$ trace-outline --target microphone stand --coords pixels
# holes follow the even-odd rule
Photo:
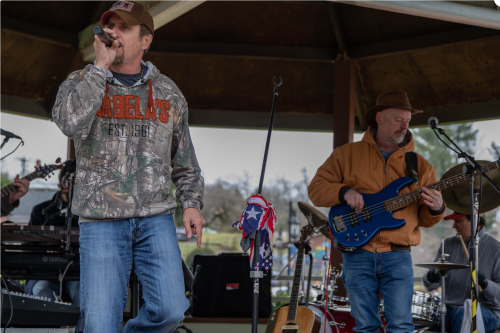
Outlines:
[[[10,138],[9,136],[5,136],[5,137],[0,147],[0,151],[2,149],[4,145],[8,142]]]
[[[72,173],[67,183],[70,186],[66,186],[69,188],[68,195],[68,205],[66,211],[66,219],[65,223],[66,229],[66,234],[65,253],[67,256],[71,255],[71,251],[72,251],[70,243],[71,235],[71,230],[73,218],[73,215],[71,207],[72,207],[72,198],[73,200],[75,174],[73,173]]]
[[[254,256],[254,270],[250,272],[250,278],[254,278],[253,287],[253,295],[252,318],[252,333],[258,333],[258,320],[259,298],[259,279],[263,277],[263,273],[260,269],[259,265],[260,257],[261,235],[260,228],[249,235],[249,239],[254,242],[253,254]],[[275,77],[273,77],[274,89],[273,96],[272,110],[268,132],[264,156],[259,185],[258,194],[261,195],[267,159],[270,143],[271,135],[273,127],[277,101],[279,94],[279,88],[283,82],[281,76],[278,84],[274,81]]]
[[[437,131],[442,135],[447,138],[452,145],[458,150],[458,158],[464,158],[468,164],[463,167],[463,172],[469,176],[470,213],[471,219],[471,240],[474,239],[474,245],[470,242],[470,252],[469,256],[472,279],[471,289],[472,319],[471,332],[475,333],[477,325],[476,326],[477,301],[479,294],[477,282],[478,278],[477,274],[478,270],[478,256],[479,238],[477,231],[478,218],[476,218],[475,205],[474,180],[474,173],[477,171],[481,177],[479,199],[476,195],[477,214],[480,214],[482,184],[482,178],[484,177],[499,194],[500,192],[500,188],[487,176],[482,167],[475,159],[466,153],[446,134],[444,129],[436,127]],[[443,303],[446,300],[442,299]],[[453,150],[450,146],[449,148]],[[442,282],[444,283],[444,278]]]

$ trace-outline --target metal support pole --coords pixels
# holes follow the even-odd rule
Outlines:
[[[260,230],[256,230],[255,232],[251,234],[250,239],[254,241],[254,247],[253,251],[254,259],[254,271],[251,272],[251,277],[254,277],[253,290],[252,318],[252,333],[257,333],[258,325],[259,296],[259,287],[260,289],[259,279],[263,277],[263,272],[259,270],[260,251],[261,241],[261,237]]]
[[[471,238],[469,242],[470,246],[470,255],[469,255],[471,275],[471,293],[472,317],[471,332],[474,333],[477,331],[477,320],[476,316],[477,310],[477,298],[478,292],[477,281],[476,258],[476,248],[474,245],[474,241],[476,230],[476,220],[474,186],[474,177],[473,173],[474,171],[472,167],[466,164],[467,172],[466,172],[469,176],[470,203],[471,211],[470,210],[471,221]]]
[[[249,239],[254,242],[253,254],[254,256],[254,270],[250,272],[250,277],[254,279],[253,301],[252,314],[252,333],[257,333],[258,325],[259,294],[259,279],[263,277],[263,273],[259,268],[260,255],[261,237],[260,228],[250,234]],[[271,137],[279,92],[279,88],[283,82],[281,76],[279,84],[274,81],[275,77],[273,78],[274,87],[272,109],[266,144],[258,191],[258,195],[261,195],[262,191],[265,172]]]
[[[2,149],[5,144],[9,141],[10,137],[8,137],[6,136],[3,141],[0,147],[0,151]]]
[[[445,285],[446,271],[441,271],[441,307],[440,311],[441,315],[441,333],[445,333],[446,332],[445,327],[445,321],[447,310],[445,302]]]
[[[310,264],[309,267],[308,278],[306,294],[305,302],[305,306],[307,307],[309,303],[310,290],[312,273],[313,267],[313,258],[312,253],[309,253]]]

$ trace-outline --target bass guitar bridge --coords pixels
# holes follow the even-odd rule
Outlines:
[[[334,227],[336,232],[339,233],[340,233],[346,230],[346,226],[343,215],[337,215],[332,218]]]

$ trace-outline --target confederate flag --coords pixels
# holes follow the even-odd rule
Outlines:
[[[241,246],[244,252],[247,252],[250,248],[250,266],[252,271],[253,269],[254,256],[253,251],[253,241],[250,241],[249,236],[251,233],[259,229],[261,230],[261,241],[259,266],[259,270],[263,270],[268,271],[271,267],[273,263],[272,250],[272,241],[276,223],[277,222],[275,210],[272,204],[268,203],[261,195],[253,195],[247,199],[247,205],[245,211],[242,213],[241,220],[232,225],[243,231],[241,242]]]

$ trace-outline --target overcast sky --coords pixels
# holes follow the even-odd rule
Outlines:
[[[191,127],[191,133],[199,163],[202,169],[206,183],[213,183],[218,177],[232,182],[243,177],[246,170],[249,174],[253,186],[258,186],[266,139],[267,131],[222,129]],[[328,133],[273,131],[271,142],[265,181],[283,177],[295,183],[302,180],[301,168],[306,168],[309,179],[313,177],[317,169],[331,153],[333,148],[333,133]],[[24,139],[25,145],[20,147],[17,151],[5,159],[2,164],[2,170],[8,172],[12,176],[21,171],[21,162],[17,159],[24,156],[30,160],[28,171],[32,171],[37,159],[41,159],[42,163],[53,164],[58,156],[65,160],[67,147],[67,139],[53,122],[1,113],[1,128],[20,136]],[[500,120],[476,122],[473,127],[479,130],[476,159],[493,160],[487,149],[493,141],[500,145]],[[1,152],[2,157],[12,151],[20,140],[11,139],[4,147]],[[363,135],[357,134],[354,140],[359,141]],[[57,182],[57,178],[51,177],[50,182]],[[35,184],[43,181],[34,181]],[[452,133],[448,133],[452,138]]]

